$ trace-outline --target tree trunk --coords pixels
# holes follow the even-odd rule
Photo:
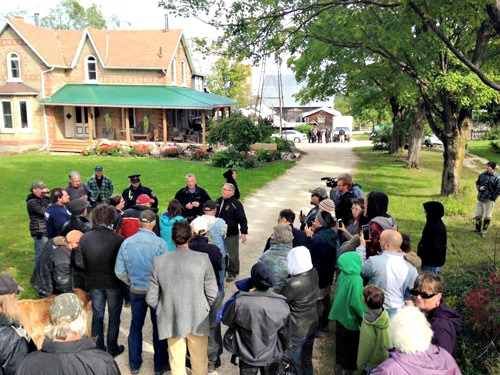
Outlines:
[[[422,145],[422,140],[424,127],[426,119],[426,111],[423,100],[416,102],[414,110],[412,122],[410,129],[410,136],[408,154],[407,164],[407,168],[413,168],[418,169],[420,166],[420,153]]]
[[[472,123],[472,110],[468,109],[463,109],[456,113],[452,113],[449,117],[450,112],[444,111],[444,136],[442,140],[444,147],[444,159],[442,177],[441,196],[447,196],[452,195],[457,197],[459,192],[459,182],[465,154],[465,148]]]
[[[391,144],[389,154],[399,154],[403,152],[404,140],[403,124],[408,111],[405,107],[401,107],[394,96],[390,100],[391,109],[393,116],[393,125],[391,137]]]

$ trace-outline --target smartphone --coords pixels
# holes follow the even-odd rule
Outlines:
[[[342,219],[338,219],[337,224],[338,222],[338,226],[340,229],[343,225]]]
[[[362,228],[363,237],[365,241],[368,240],[369,240],[370,236],[369,229],[369,225],[363,225]]]

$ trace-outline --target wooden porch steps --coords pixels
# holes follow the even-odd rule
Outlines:
[[[84,149],[92,144],[92,142],[88,140],[81,140],[70,139],[66,140],[61,140],[55,141],[49,146],[48,151],[51,152],[58,152],[77,153],[81,153]]]

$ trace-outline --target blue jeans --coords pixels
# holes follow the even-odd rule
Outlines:
[[[120,318],[123,300],[121,289],[93,289],[90,291],[92,302],[93,315],[92,320],[92,336],[96,337],[96,347],[105,351],[104,340],[103,323],[106,304],[106,300],[108,305],[108,315],[107,346],[108,352],[112,353],[118,349],[118,339],[120,323]]]
[[[142,353],[143,334],[142,330],[147,312],[148,306],[145,300],[145,294],[136,294],[131,292],[130,297],[132,317],[131,322],[130,331],[128,339],[129,351],[129,364],[131,371],[139,370],[143,362]],[[153,331],[154,365],[154,371],[158,372],[169,369],[168,345],[167,340],[159,340],[157,327],[156,310],[151,308],[150,309],[150,313]]]
[[[441,274],[443,267],[444,266],[436,266],[438,267],[430,266],[422,266],[422,271],[429,271],[435,274]]]
[[[38,239],[37,236],[33,236],[34,242],[34,260],[35,266],[37,265],[43,248],[48,241],[48,237],[44,236],[39,237]]]
[[[289,353],[289,356],[294,365],[296,369],[297,374],[302,375],[313,375],[313,366],[312,361],[313,347],[315,334],[314,331],[311,335],[304,337],[291,337],[291,345]]]

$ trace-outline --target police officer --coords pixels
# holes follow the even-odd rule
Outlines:
[[[156,208],[158,207],[158,200],[154,192],[149,188],[141,185],[140,178],[141,174],[135,174],[127,176],[129,177],[131,185],[123,191],[122,195],[125,201],[125,205],[124,210],[135,206],[137,197],[142,194],[146,194],[151,198],[153,202],[151,202],[151,207]]]

